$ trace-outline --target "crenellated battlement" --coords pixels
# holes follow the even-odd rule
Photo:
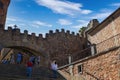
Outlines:
[[[34,33],[31,34],[32,37],[36,37],[36,34]]]
[[[49,30],[49,34],[53,34],[53,30]]]
[[[12,31],[12,27],[8,26],[8,31]]]
[[[87,27],[92,28],[92,27],[96,27],[99,23],[100,22],[96,19],[93,19],[88,23]]]
[[[0,29],[0,32],[2,32],[3,31],[3,35],[5,31],[5,34],[7,34],[7,31],[9,35],[11,35],[11,37],[14,37],[15,38],[16,36],[19,37],[22,40],[25,39],[25,38],[29,40],[31,40],[32,39],[33,41],[36,41],[36,38],[37,40],[46,40],[46,39],[49,40],[49,38],[60,37],[60,36],[65,35],[65,36],[74,36],[74,37],[77,36],[79,38],[80,37],[78,33],[76,35],[75,32],[70,32],[70,30],[66,30],[66,31],[64,29],[59,30],[59,29],[56,29],[54,32],[53,30],[49,30],[49,33],[46,33],[44,38],[42,34],[39,34],[37,37],[35,33],[28,34],[28,30],[24,30],[24,32],[22,34],[19,28],[17,28],[16,24],[14,27],[16,28],[12,28],[12,26],[8,26],[7,30],[2,30],[2,29]],[[37,41],[38,43],[39,41]],[[15,35],[17,35],[15,36]]]
[[[57,55],[58,57],[62,55],[65,56],[69,54],[71,54],[78,51],[82,50],[83,46],[83,45],[85,41],[82,41],[85,39],[82,39],[78,33],[76,35],[75,32],[70,32],[70,30],[66,30],[62,29],[61,30],[57,29],[55,31],[51,30],[49,30],[49,32],[45,34],[45,36],[44,38],[42,34],[39,34],[38,36],[34,33],[28,34],[30,33],[26,30],[25,29],[23,33],[22,33],[19,28],[15,25],[14,28],[10,26],[9,26],[7,30],[0,29],[0,43],[3,45],[8,46],[6,47],[20,46],[29,48],[36,51],[40,52],[44,54],[48,54],[49,53],[51,58],[55,58],[56,56]],[[59,55],[56,54],[57,52]],[[73,47],[74,45],[74,49]]]
[[[61,29],[61,32],[65,33],[65,30],[63,29]]]
[[[70,34],[70,31],[68,30],[65,32],[68,34]]]
[[[49,30],[49,32],[45,34],[45,38],[41,33],[39,35],[38,33],[38,37],[35,33],[28,34],[30,33],[26,30],[24,30],[22,34],[21,30],[20,30],[17,25],[11,26],[7,26],[9,27],[5,30],[4,26],[5,24],[7,9],[8,6],[10,2],[10,0],[2,0],[2,2],[6,2],[4,8],[6,10],[1,10],[5,13],[1,19],[2,19],[2,22],[0,22],[0,45],[3,45],[3,47],[19,49],[24,51],[25,50],[31,53],[38,55],[42,54],[43,55],[45,56],[43,57],[47,57],[46,60],[48,60],[48,59],[48,55],[50,60],[54,59],[58,60],[59,61],[58,59],[60,59],[63,57],[61,56],[67,57],[68,54],[73,54],[71,53],[77,52],[83,49],[83,45],[85,41],[83,41],[79,35],[80,34],[75,34],[75,32],[70,32],[69,30],[61,29],[62,30],[56,29],[55,31],[51,30]]]
[[[59,31],[60,30],[56,29],[56,33],[59,33]]]
[[[49,30],[49,33],[44,34],[47,36],[44,38],[48,38],[48,36],[51,36],[52,38],[52,35],[56,36],[64,34],[75,36],[79,36],[79,34],[77,32],[75,35],[75,32],[70,32],[70,30],[66,30],[66,31],[63,29],[61,29],[61,31],[58,29],[56,29],[55,32],[53,30]]]
[[[39,34],[39,38],[42,39],[43,37],[43,35],[41,34]]]

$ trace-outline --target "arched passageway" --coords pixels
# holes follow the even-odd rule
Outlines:
[[[13,53],[16,57],[17,53],[21,52],[19,53],[22,53],[23,57],[23,61],[22,64],[24,64],[28,61],[31,56],[36,56],[34,57],[40,56],[40,64],[41,66],[45,66],[48,65],[49,61],[49,59],[45,54],[43,55],[42,51],[40,52],[34,50],[27,47],[19,46],[11,46],[7,47],[2,47],[1,54],[1,60],[6,59],[10,59],[10,55]]]

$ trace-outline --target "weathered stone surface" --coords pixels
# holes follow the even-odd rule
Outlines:
[[[73,68],[73,75],[71,75],[67,76],[67,80],[69,80],[70,77],[73,76],[74,79],[70,79],[73,80],[120,80],[120,8],[119,8],[112,14],[101,23],[98,26],[94,27],[87,32],[87,37],[91,44],[96,44],[96,49],[97,53],[95,55],[87,57],[85,59],[77,61],[73,63],[72,62]],[[82,65],[82,73],[79,73],[78,70],[78,66],[81,65]],[[59,70],[65,72],[66,69],[69,69],[69,65]],[[82,78],[84,79],[79,79]],[[64,73],[63,75],[65,75]]]
[[[59,59],[63,59],[67,57],[68,57],[69,54],[74,54],[76,52],[83,50],[83,46],[86,47],[86,39],[81,37],[78,35],[74,35],[67,32],[58,31],[55,33],[49,33],[45,35],[48,35],[44,38],[40,36],[35,36],[35,35],[33,32],[31,35],[26,33],[21,33],[19,29],[18,28],[14,29],[13,29],[9,27],[8,30],[0,30],[1,34],[0,32],[0,44],[4,46],[5,47],[19,49],[27,50],[32,53],[36,55],[41,55],[47,58],[48,59],[52,60],[55,59],[59,61]]]
[[[4,29],[6,20],[7,11],[10,1],[11,0],[0,0],[0,25],[3,25],[3,27],[0,26],[0,28]]]
[[[23,34],[22,32],[21,34],[20,29],[18,29],[16,25],[14,26],[15,28],[13,29],[9,26],[7,30],[4,30],[5,20],[6,22],[7,9],[9,5],[10,1],[11,0],[1,0],[0,3],[4,5],[2,6],[0,6],[0,16],[2,15],[2,17],[0,17],[0,46],[1,45],[6,48],[6,47],[9,48],[16,49],[21,50],[19,49],[25,50],[34,54],[35,55],[40,55],[45,58],[45,60],[49,61],[50,60],[56,59],[59,65],[59,62],[62,58],[64,61],[64,58],[68,57],[69,54],[75,54],[73,53],[78,52],[82,50],[83,50],[83,45],[85,49],[86,45],[86,39],[79,36],[80,35],[76,35],[72,32],[71,34],[69,30],[65,31],[63,28],[60,32],[57,28],[55,32],[54,33],[51,29],[49,32],[50,33],[46,33],[46,37],[44,39],[42,35],[43,34],[39,34],[39,36],[36,36],[35,33],[30,34],[29,35],[27,30],[25,30]],[[5,8],[2,8],[3,7]]]
[[[119,55],[119,50],[115,50],[115,51],[110,52],[100,56],[90,59],[84,62],[82,62],[83,67],[83,71],[82,75],[83,75],[85,79],[90,80],[90,79],[97,80],[95,79],[102,80],[111,80],[109,79],[114,80],[119,80],[119,77],[120,73],[119,75],[120,71],[119,68],[120,64],[119,62],[120,60],[118,59]],[[78,74],[78,65],[80,64],[82,63],[80,63],[78,64],[77,63],[74,67],[73,72],[74,70],[74,75],[77,75],[78,76],[82,74]]]

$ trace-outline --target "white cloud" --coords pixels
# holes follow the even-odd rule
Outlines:
[[[8,16],[7,21],[17,21],[17,19],[15,18],[11,18],[9,17]]]
[[[112,12],[111,11],[108,11],[104,12],[98,13],[91,17],[89,18],[94,19],[104,19],[109,16]]]
[[[88,14],[92,12],[93,11],[87,10],[81,10],[81,13],[84,14]]]
[[[111,6],[120,7],[120,3],[114,3],[109,6]]]
[[[82,14],[88,14],[92,12],[93,11],[89,10],[81,9],[82,5],[83,4],[66,1],[58,0],[35,0],[39,5],[44,6],[52,10],[53,12],[61,14],[74,15],[77,13]]]
[[[20,21],[23,22],[25,21],[17,17],[7,17],[6,21],[9,22],[15,22],[19,21],[20,23]]]
[[[85,26],[87,26],[87,25],[89,21],[83,20],[78,20],[76,21],[80,23],[79,24],[71,27],[79,29],[82,27]]]
[[[11,26],[12,27],[16,24],[11,24],[13,23],[9,24],[6,24],[6,26]]]
[[[18,25],[22,26],[28,26],[26,24],[22,23]]]
[[[32,26],[38,28],[42,26],[44,27],[44,26],[48,27],[52,27],[53,26],[44,22],[38,21],[33,21]]]
[[[7,17],[6,22],[6,27],[11,26],[12,28],[15,24],[18,25],[19,28],[21,23],[22,25],[25,21],[17,17],[12,17],[14,16],[10,17]]]
[[[63,19],[59,19],[58,22],[60,25],[71,25],[73,23],[68,20],[64,19]]]
[[[17,25],[18,28],[21,28],[29,26],[23,23],[16,24],[12,23],[6,23],[7,28],[9,26],[14,28],[14,25]]]
[[[77,20],[77,22],[84,23],[88,22],[89,21],[83,20]]]
[[[6,23],[7,25],[5,26],[12,26],[16,24],[17,25],[20,27],[21,26],[25,26],[23,27],[27,26],[36,27],[36,28],[43,27],[52,27],[52,25],[46,23],[41,21],[32,21],[32,22],[28,20],[24,20],[20,18],[16,17],[8,17]]]

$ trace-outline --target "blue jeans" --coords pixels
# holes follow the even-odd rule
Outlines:
[[[56,78],[57,78],[57,71],[56,70],[52,70],[53,72],[53,77]]]
[[[32,76],[32,67],[27,67],[27,76],[30,77]]]
[[[18,57],[17,60],[17,64],[20,64],[21,62],[21,58]]]

